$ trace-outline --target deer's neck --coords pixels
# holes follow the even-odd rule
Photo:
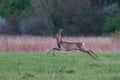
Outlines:
[[[58,48],[61,48],[61,43],[63,42],[62,39],[61,40],[57,40],[57,44]]]

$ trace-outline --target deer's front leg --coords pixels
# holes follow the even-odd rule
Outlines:
[[[53,48],[46,53],[49,54],[52,50],[53,52]]]
[[[53,56],[55,56],[54,52],[55,54],[55,50],[61,50],[58,48],[53,48],[46,53],[49,54],[52,50],[53,52]]]
[[[54,48],[53,55],[54,56],[56,55],[54,54],[56,50],[61,50],[58,48]]]

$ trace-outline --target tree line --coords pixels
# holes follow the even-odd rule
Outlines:
[[[117,31],[120,31],[120,0],[0,0],[0,34],[17,35],[37,35],[46,36],[53,35],[58,29],[62,28],[66,31],[63,32],[64,35],[71,36],[89,36],[108,35]]]

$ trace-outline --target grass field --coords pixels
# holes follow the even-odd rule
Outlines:
[[[42,53],[32,53],[26,52],[28,53],[22,52],[17,53],[9,52],[0,52],[0,80],[120,80],[120,53],[98,53],[96,54],[100,57],[97,61],[92,59],[90,56],[84,53],[78,52],[56,52],[56,56],[52,56],[52,54],[46,55],[48,54]]]

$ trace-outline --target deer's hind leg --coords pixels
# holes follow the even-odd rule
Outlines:
[[[98,58],[100,58],[94,53],[95,52],[90,49],[89,50],[90,52]]]
[[[91,51],[88,51],[90,50],[84,47],[79,49],[82,53],[83,52],[89,54],[93,59],[97,60],[96,57],[94,57],[91,53]]]

